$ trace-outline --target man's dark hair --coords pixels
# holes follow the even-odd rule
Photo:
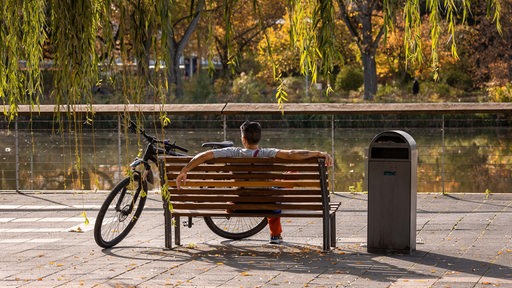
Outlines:
[[[242,135],[246,140],[249,145],[254,145],[258,144],[261,138],[261,125],[257,122],[245,121],[240,127]]]

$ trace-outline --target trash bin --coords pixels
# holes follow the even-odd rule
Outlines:
[[[367,251],[371,253],[405,253],[409,254],[416,249],[416,218],[417,186],[417,161],[418,155],[415,141],[406,131],[392,130],[381,133],[374,137],[369,147],[368,164],[368,210]]]

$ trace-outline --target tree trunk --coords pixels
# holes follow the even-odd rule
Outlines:
[[[369,100],[369,101],[373,100],[377,92],[377,73],[375,57],[375,53],[367,53],[362,55],[362,59],[364,72],[364,100]]]
[[[171,34],[168,39],[168,46],[171,62],[172,60],[171,66],[168,70],[168,74],[167,78],[169,82],[169,89],[173,89],[170,86],[174,84],[176,98],[182,98],[184,95],[183,86],[183,82],[180,74],[179,65],[179,60],[182,55],[186,45],[197,25],[204,8],[205,4],[205,0],[199,0],[195,9],[194,15],[192,15],[192,19],[182,37],[178,42],[175,38],[176,35],[172,29],[172,25],[168,25],[169,32],[167,32]]]
[[[373,100],[377,90],[377,76],[375,56],[378,39],[373,40],[373,33],[372,16],[373,8],[369,2],[365,4],[361,4],[361,13],[359,16],[362,28],[361,34],[362,42],[359,46],[362,56],[364,79],[364,100]]]
[[[381,25],[380,27],[372,25],[372,15],[380,1],[358,1],[338,0],[338,2],[340,9],[341,18],[345,23],[350,33],[356,41],[357,45],[362,56],[363,67],[364,71],[364,100],[373,100],[377,92],[377,73],[375,56],[378,45],[385,32],[385,26]],[[351,13],[351,10],[347,9],[346,1],[350,4],[351,9],[355,8],[356,13]],[[378,32],[375,34],[373,29],[378,29]]]

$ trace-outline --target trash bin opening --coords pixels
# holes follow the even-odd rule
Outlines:
[[[371,154],[370,158],[375,159],[409,159],[409,149],[407,148],[393,148],[391,147],[387,148],[381,147],[372,147],[371,150]]]
[[[378,143],[407,143],[405,139],[397,135],[382,135],[378,137],[375,142]]]

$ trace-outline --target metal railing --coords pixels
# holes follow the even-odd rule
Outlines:
[[[178,143],[194,149],[192,153],[200,151],[200,142],[211,140],[238,139],[238,125],[247,118],[258,120],[273,133],[265,144],[289,148],[313,148],[331,152],[337,163],[331,171],[330,184],[334,191],[364,191],[366,170],[365,164],[366,150],[372,136],[386,129],[401,129],[418,138],[420,161],[418,170],[421,192],[505,192],[510,183],[512,153],[509,148],[512,143],[510,127],[512,106],[508,104],[482,103],[400,104],[285,104],[284,113],[274,104],[251,104],[230,103],[226,104],[196,105],[106,105],[92,106],[95,113],[93,125],[76,125],[77,120],[86,122],[84,114],[92,112],[89,105],[69,107],[61,107],[60,111],[73,111],[73,117],[67,117],[67,112],[62,112],[63,123],[56,124],[53,117],[56,110],[53,105],[39,107],[39,112],[32,111],[34,107],[20,106],[19,115],[13,122],[2,121],[0,127],[3,155],[0,179],[1,190],[27,191],[32,190],[79,190],[108,189],[122,176],[122,170],[137,152],[137,139],[122,132],[120,115],[124,113],[141,115],[156,133],[172,133],[171,138],[178,139]],[[171,128],[159,129],[159,118],[164,113],[171,118]],[[289,127],[304,134],[300,139],[295,139]],[[60,157],[52,157],[50,151],[60,150]],[[303,140],[305,147],[293,146]],[[458,180],[459,174],[465,174],[465,180]],[[291,133],[280,137],[283,130]],[[116,148],[104,151],[105,146]],[[191,136],[195,130],[201,131]],[[37,169],[44,170],[41,174]]]

